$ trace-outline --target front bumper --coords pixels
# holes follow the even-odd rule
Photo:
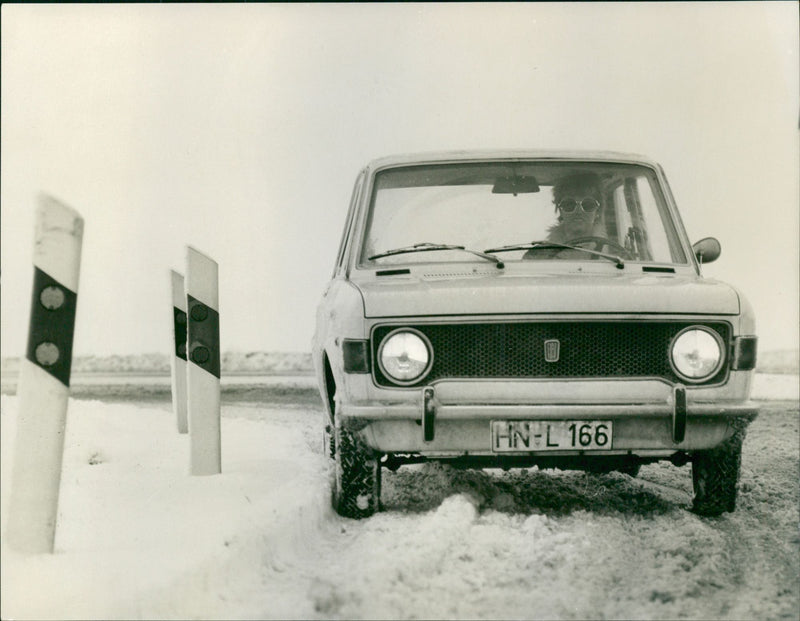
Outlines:
[[[414,391],[381,391],[383,399],[342,400],[337,413],[341,423],[357,431],[367,445],[381,453],[412,453],[427,457],[492,456],[490,424],[491,420],[611,420],[614,428],[612,447],[605,450],[547,451],[550,456],[596,455],[601,456],[635,455],[644,458],[667,457],[676,453],[714,448],[733,433],[732,420],[752,420],[758,413],[757,404],[735,396],[749,393],[749,374],[732,373],[726,386],[709,389],[686,387],[657,379],[617,380],[578,380],[440,381]]]

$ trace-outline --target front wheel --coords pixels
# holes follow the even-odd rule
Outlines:
[[[734,512],[736,503],[737,489],[740,473],[742,445],[744,438],[747,421],[735,421],[734,434],[717,447],[713,449],[696,453],[692,456],[692,475],[694,494],[692,510],[699,515],[716,517],[725,512]]]
[[[340,425],[337,420],[335,431],[335,471],[332,494],[332,503],[334,509],[340,516],[359,519],[371,516],[379,509],[381,485],[381,463],[378,455],[362,442],[356,434],[345,426]]]

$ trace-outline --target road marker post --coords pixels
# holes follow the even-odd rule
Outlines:
[[[206,475],[219,474],[221,469],[220,392],[220,345],[219,330],[218,265],[212,259],[191,247],[187,247],[186,258],[186,286],[188,329],[187,338],[187,377],[188,413],[190,444],[190,469],[192,475]]]
[[[28,553],[53,553],[54,545],[65,434],[84,220],[77,211],[43,194],[38,201],[35,233],[33,290],[26,357],[22,360],[18,390],[18,413],[7,530],[8,546],[18,551]]]
[[[171,269],[172,318],[173,352],[171,358],[172,397],[173,411],[176,417],[178,431],[181,435],[188,433],[187,392],[187,301],[183,275]]]

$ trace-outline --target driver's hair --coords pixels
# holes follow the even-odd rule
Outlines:
[[[601,181],[598,174],[590,172],[581,172],[577,173],[573,173],[558,180],[553,187],[553,201],[555,206],[564,196],[570,196],[578,198],[583,198],[583,196],[576,196],[577,191],[583,191],[590,190],[597,200],[602,203]]]

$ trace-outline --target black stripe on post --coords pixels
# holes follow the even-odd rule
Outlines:
[[[70,380],[74,329],[77,301],[77,294],[65,287],[39,268],[34,265],[34,275],[29,334],[26,358],[47,372],[68,387]]]
[[[184,360],[187,360],[186,344],[187,346],[187,313],[177,307],[173,307],[175,350],[175,356]]]
[[[187,294],[188,304],[188,360],[205,370],[219,379],[221,375],[219,344],[219,315],[217,311]]]

